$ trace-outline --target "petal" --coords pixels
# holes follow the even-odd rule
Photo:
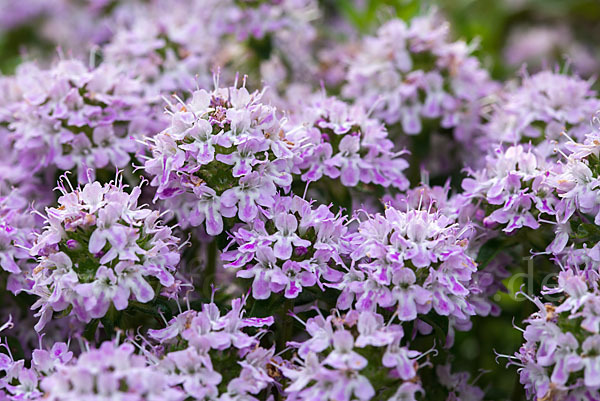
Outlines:
[[[97,254],[99,252],[103,249],[105,245],[107,240],[103,230],[98,227],[92,234],[90,238],[89,245],[89,252],[93,254]]]

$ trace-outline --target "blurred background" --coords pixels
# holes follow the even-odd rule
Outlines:
[[[393,17],[399,17],[408,20],[425,9],[436,7],[450,22],[454,37],[465,40],[477,46],[476,54],[495,79],[503,81],[511,79],[526,70],[531,73],[547,67],[571,72],[587,78],[595,78],[600,70],[600,0],[448,0],[426,1],[404,0],[321,0],[322,19],[340,21],[345,28],[338,30],[338,34],[350,37],[374,32],[381,23]],[[11,74],[19,63],[26,60],[45,61],[62,54],[96,57],[95,49],[111,37],[111,15],[120,2],[107,0],[0,0],[0,73]],[[473,331],[458,334],[455,345],[456,368],[470,370],[474,378],[479,376],[478,367],[484,368],[483,374],[477,379],[482,388],[487,389],[487,398],[495,400],[525,400],[515,367],[504,368],[508,359],[497,361],[493,350],[500,354],[513,354],[522,343],[521,332],[512,327],[511,320],[517,325],[532,312],[532,303],[515,300],[514,293],[524,284],[533,286],[532,291],[537,291],[539,283],[526,275],[506,282],[510,294],[498,294],[496,299],[503,309],[501,318],[474,319]],[[527,261],[523,261],[519,270],[527,272]]]
[[[583,76],[593,76],[600,63],[600,52],[597,39],[600,35],[600,0],[431,0],[427,1],[407,0],[320,0],[325,11],[342,17],[361,33],[372,33],[380,23],[394,16],[409,19],[424,9],[436,7],[450,20],[455,37],[479,43],[478,54],[496,79],[506,79],[526,63],[530,72],[545,67],[567,68]],[[59,44],[64,51],[80,50],[78,41],[100,44],[110,36],[110,24],[103,20],[120,2],[112,0],[0,0],[0,72],[11,73],[23,58],[45,57],[54,52]],[[95,20],[90,22],[85,16],[91,13]],[[73,32],[80,32],[74,38]]]
[[[600,32],[600,2],[596,0],[453,0],[419,1],[381,0],[342,0],[329,2],[333,8],[337,8],[362,32],[371,32],[381,19],[386,20],[385,13],[392,13],[403,18],[410,18],[424,8],[437,7],[451,23],[453,31],[456,37],[470,42],[474,40],[479,43],[478,54],[495,79],[505,79],[512,76],[525,62],[530,72],[546,67],[567,68],[583,76],[595,76],[600,62],[600,50],[597,39]]]

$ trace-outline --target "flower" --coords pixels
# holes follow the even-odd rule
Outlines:
[[[252,294],[255,299],[268,299],[272,292],[278,293],[283,292],[286,298],[296,298],[302,291],[304,287],[311,287],[317,284],[321,289],[325,288],[322,280],[330,283],[339,281],[342,273],[333,266],[343,263],[341,256],[346,253],[341,242],[347,231],[345,217],[340,214],[334,215],[326,205],[320,205],[314,208],[312,203],[297,196],[274,196],[272,207],[264,209],[260,216],[251,223],[240,227],[233,234],[233,238],[229,246],[235,248],[224,253],[221,258],[230,263],[225,264],[224,268],[243,268],[236,273],[238,277],[253,278]]]
[[[258,208],[271,206],[277,189],[289,190],[292,181],[291,172],[293,154],[282,130],[281,123],[274,108],[261,103],[262,92],[249,93],[245,87],[218,88],[211,92],[200,90],[194,92],[189,103],[177,107],[172,105],[172,124],[166,130],[148,141],[152,155],[145,163],[146,172],[153,177],[151,185],[158,187],[155,199],[161,199],[168,209],[174,210],[183,227],[205,224],[208,235],[219,235],[223,230],[223,218],[238,216],[241,221],[250,222],[257,216]]]
[[[160,213],[137,204],[142,189],[136,186],[129,194],[119,174],[115,181],[103,185],[98,182],[93,182],[69,191],[61,180],[59,187],[62,194],[58,201],[59,207],[46,209],[46,225],[31,249],[31,255],[38,258],[38,264],[33,271],[33,287],[28,291],[38,297],[33,309],[40,309],[36,315],[41,318],[35,329],[40,331],[53,314],[66,309],[85,322],[105,316],[111,304],[118,311],[125,310],[132,298],[144,304],[154,299],[161,290],[168,291],[175,283],[174,273],[179,260],[178,239],[172,235],[171,229],[160,222]]]
[[[136,141],[162,127],[161,116],[155,114],[151,104],[142,95],[140,83],[124,70],[111,64],[105,63],[96,68],[88,68],[77,59],[61,60],[47,69],[42,69],[31,63],[20,65],[14,78],[18,99],[10,107],[10,114],[2,120],[8,127],[9,144],[18,164],[31,173],[41,173],[45,169],[64,171],[76,168],[78,181],[83,184],[89,178],[94,179],[96,169],[125,167],[140,148]]]
[[[322,95],[314,95],[309,100],[300,103],[292,110],[297,113],[291,116],[292,127],[289,131],[288,138],[300,147],[299,160],[296,164],[302,173],[301,180],[309,182],[317,181],[323,176],[339,179],[343,185],[353,187],[359,183],[380,185],[384,187],[393,187],[403,190],[407,188],[409,183],[401,171],[408,167],[408,163],[400,157],[405,151],[393,152],[394,145],[390,139],[384,125],[375,119],[369,117],[361,105],[350,105],[333,97],[326,97]]]

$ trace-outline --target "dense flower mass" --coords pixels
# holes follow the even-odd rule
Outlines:
[[[523,333],[525,342],[518,352],[510,358],[512,364],[519,366],[520,380],[531,397],[552,399],[593,399],[600,396],[600,381],[598,376],[600,341],[599,299],[597,284],[597,272],[579,271],[575,268],[567,268],[559,273],[557,286],[544,292],[564,299],[559,305],[548,303],[544,304],[537,298],[533,300],[538,310],[525,321],[527,325]]]
[[[315,36],[314,27],[309,23],[317,12],[314,0],[290,0],[278,1],[276,7],[258,2],[223,0],[166,1],[160,0],[147,3],[139,2],[123,6],[113,19],[117,27],[114,34],[103,48],[103,56],[111,63],[122,65],[139,72],[145,83],[145,92],[150,95],[167,94],[174,91],[191,91],[200,83],[204,88],[210,85],[213,71],[221,67],[225,77],[231,79],[241,66],[258,82],[260,77],[277,85],[277,78],[286,78],[290,75],[307,78],[313,63],[308,50]]]
[[[345,218],[339,214],[335,215],[324,204],[312,209],[311,203],[297,196],[291,197],[274,197],[274,207],[265,210],[264,217],[256,219],[246,227],[240,227],[234,234],[233,242],[237,248],[224,254],[223,258],[230,262],[224,267],[243,268],[237,272],[237,277],[253,278],[252,294],[255,299],[268,299],[271,293],[283,292],[286,298],[296,298],[304,287],[311,287],[317,284],[322,290],[325,284],[338,282],[342,276],[340,270],[331,267],[343,264],[342,256],[347,253],[343,239],[347,231]]]
[[[33,354],[33,365],[30,369],[23,366],[23,360],[13,361],[7,357],[1,369],[7,374],[2,381],[10,399],[21,399],[76,400],[83,399],[105,400],[126,399],[139,401],[153,399],[185,400],[185,393],[170,384],[163,372],[155,368],[155,364],[145,356],[136,354],[134,345],[127,343],[121,344],[111,341],[103,343],[98,349],[89,349],[76,358],[65,343],[56,343],[51,350],[36,350]]]
[[[472,178],[467,178],[461,182],[466,195],[476,200],[483,198],[493,211],[486,213],[482,223],[487,226],[502,225],[505,232],[510,233],[522,227],[528,227],[536,230],[540,225],[534,214],[543,213],[554,214],[554,207],[556,199],[547,189],[546,161],[538,155],[537,150],[528,145],[517,145],[503,149],[499,147],[495,153],[488,156],[486,167],[478,171],[472,173]]]
[[[494,92],[496,84],[490,79],[486,70],[481,67],[478,59],[472,56],[473,47],[463,42],[450,42],[449,37],[449,26],[434,13],[413,19],[408,25],[403,20],[391,20],[378,29],[376,36],[366,38],[361,45],[361,49],[350,61],[343,94],[369,107],[373,107],[374,114],[390,124],[400,123],[405,134],[418,135],[424,128],[424,120],[440,120],[439,127],[453,129],[456,140],[468,143],[480,129],[483,98]]]
[[[12,160],[19,168],[30,173],[43,172],[47,173],[47,169],[63,171],[72,170],[77,173],[79,182],[86,182],[88,176],[93,177],[97,169],[107,168],[111,170],[128,166],[132,155],[138,151],[139,145],[136,141],[153,132],[162,125],[160,114],[152,113],[152,105],[143,98],[141,84],[120,67],[110,64],[103,64],[97,68],[89,68],[79,60],[62,60],[48,69],[43,69],[31,63],[21,65],[15,76],[6,84],[14,95],[16,100],[4,105],[0,121],[8,127],[6,146],[10,147]]]
[[[321,397],[339,400],[357,400],[384,399],[407,399],[414,398],[415,393],[424,391],[418,382],[417,373],[419,366],[418,360],[422,355],[417,351],[413,351],[400,344],[404,334],[401,324],[384,324],[384,316],[368,311],[351,311],[342,317],[331,315],[326,318],[320,315],[309,319],[305,324],[310,337],[306,342],[290,344],[298,349],[298,357],[291,366],[282,367],[282,373],[292,381],[287,390],[290,400],[300,400]],[[388,373],[383,376],[379,370],[384,366]],[[377,387],[373,387],[373,380],[377,380]],[[370,351],[367,355],[366,348]]]
[[[187,103],[172,104],[171,123],[162,133],[148,140],[152,155],[145,163],[145,171],[153,177],[151,184],[157,187],[156,199],[164,200],[167,207],[175,211],[182,226],[196,226],[205,223],[207,234],[216,235],[223,231],[223,218],[232,218],[236,216],[243,222],[252,222],[257,216],[259,206],[268,207],[274,204],[273,198],[278,189],[288,190],[292,182],[293,153],[290,148],[294,145],[287,139],[276,109],[261,102],[262,92],[250,92],[244,87],[217,88],[210,92],[203,89],[194,92]]]
[[[0,136],[0,333],[0,400],[349,401],[499,400],[584,401],[600,399],[600,139],[598,83],[570,73],[568,67],[542,68],[542,59],[513,79],[505,64],[496,64],[486,51],[499,38],[461,40],[458,34],[474,31],[511,32],[502,25],[487,28],[485,20],[458,30],[445,20],[444,9],[422,9],[411,2],[284,0],[185,0],[0,1]],[[506,51],[510,64],[536,55],[526,50],[540,38],[511,39]],[[565,29],[567,36],[540,34],[557,40],[533,50],[550,55],[552,46],[576,53],[570,39],[579,31]],[[490,15],[522,1],[490,4]],[[3,59],[12,47],[25,50]]]
[[[244,317],[244,309],[245,299],[238,298],[232,301],[231,309],[226,315],[221,315],[217,305],[212,302],[204,304],[201,311],[187,310],[169,321],[165,329],[149,331],[149,336],[164,345],[166,353],[159,363],[159,368],[167,377],[168,382],[182,389],[185,397],[196,400],[211,399],[227,400],[244,399],[251,399],[257,394],[276,383],[269,370],[274,368],[274,348],[266,349],[259,346],[260,330],[252,336],[246,332],[251,328],[259,329],[273,325],[273,317],[256,318],[252,317]]]
[[[301,180],[309,182],[317,181],[324,176],[334,179],[339,178],[343,185],[353,187],[359,183],[374,184],[401,189],[407,189],[408,181],[402,172],[409,164],[401,157],[403,151],[394,151],[394,144],[389,138],[384,125],[375,119],[369,117],[365,109],[358,105],[349,105],[335,98],[316,95],[313,100],[301,106],[298,115],[293,118],[296,128],[291,129],[287,137],[300,149],[299,162],[295,164],[302,173]]]
[[[339,308],[346,309],[355,303],[357,310],[374,310],[378,308],[394,308],[399,321],[412,321],[432,310],[437,314],[455,319],[458,323],[468,321],[469,317],[478,313],[487,316],[492,306],[470,301],[471,296],[482,291],[473,277],[477,270],[477,265],[468,252],[468,238],[471,228],[467,225],[461,227],[452,219],[438,211],[411,209],[401,211],[388,206],[384,215],[369,216],[361,222],[356,233],[348,237],[352,251],[350,256],[357,266],[348,272],[339,286],[341,293],[337,303]]]
[[[160,222],[160,213],[137,204],[141,191],[140,187],[135,187],[130,193],[126,192],[121,177],[117,176],[116,181],[103,185],[97,182],[91,182],[74,190],[65,188],[63,181],[59,185],[62,195],[58,200],[59,208],[47,208],[46,225],[31,249],[31,255],[38,258],[38,264],[33,270],[34,285],[29,292],[39,297],[34,306],[40,319],[35,329],[41,330],[55,312],[72,313],[85,322],[105,316],[110,308],[120,311],[124,310],[132,300],[142,303],[147,303],[156,297],[158,292],[169,294],[177,289],[177,282],[174,276],[176,267],[180,257],[177,248],[178,239],[172,235],[171,229]]]
[[[522,85],[510,88],[502,95],[502,100],[496,105],[487,127],[490,134],[488,140],[512,144],[531,141],[540,142],[559,141],[561,133],[568,131],[571,136],[582,141],[590,129],[590,118],[600,109],[600,102],[592,88],[593,82],[576,77],[549,71],[542,71],[530,76],[523,76]],[[547,151],[552,152],[551,144],[546,144]]]
[[[26,274],[31,272],[36,266],[27,249],[33,245],[37,228],[37,224],[36,217],[28,212],[28,207],[26,198],[18,191],[12,191],[9,195],[0,197],[0,268],[9,274],[7,285],[7,289],[12,292],[16,293],[30,286],[30,279],[28,279]]]

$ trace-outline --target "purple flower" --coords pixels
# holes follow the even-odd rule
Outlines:
[[[14,85],[19,88],[20,96],[11,106],[11,112],[2,120],[8,127],[9,146],[17,157],[18,164],[32,173],[42,175],[43,169],[64,170],[76,169],[79,183],[85,183],[88,177],[94,178],[96,169],[125,167],[141,147],[137,142],[164,125],[159,112],[155,114],[151,102],[143,97],[142,89],[137,81],[121,67],[106,63],[91,69],[75,59],[61,61],[44,70],[30,63],[21,65],[14,78]]]
[[[223,230],[223,217],[233,217],[237,215],[242,222],[251,222],[256,218],[260,207],[271,207],[278,188],[288,190],[291,183],[291,162],[293,155],[288,146],[276,109],[261,102],[262,92],[249,93],[245,87],[218,88],[211,92],[200,90],[193,93],[191,101],[184,105],[170,105],[172,112],[171,126],[147,142],[153,156],[145,162],[145,170],[153,177],[151,184],[158,188],[155,200],[159,199],[178,216],[184,227],[205,224],[209,235],[219,235]]]
[[[36,217],[27,210],[27,202],[24,191],[20,190],[13,190],[9,195],[0,197],[0,268],[9,274],[7,286],[7,289],[16,294],[21,291],[26,290],[31,288],[31,280],[27,277],[35,267],[35,263],[27,251],[27,248],[31,247],[35,239],[38,223]]]
[[[273,293],[285,292],[286,298],[296,298],[304,287],[310,287],[316,284],[323,288],[323,279],[329,282],[335,282],[341,280],[341,273],[331,266],[336,263],[342,264],[341,255],[346,252],[342,246],[342,239],[346,232],[345,218],[340,215],[335,215],[324,205],[313,208],[310,202],[296,196],[292,197],[274,196],[272,205],[261,210],[261,214],[249,224],[238,228],[233,234],[233,239],[229,246],[235,246],[234,250],[229,250],[222,255],[223,259],[229,262],[225,267],[244,268],[237,273],[238,277],[253,278],[253,298],[266,299]]]
[[[417,351],[410,350],[405,347],[400,347],[398,343],[389,345],[383,357],[382,362],[383,366],[390,368],[395,368],[399,376],[404,380],[408,380],[414,377],[416,373],[415,365],[413,359],[421,354]]]
[[[131,344],[125,343],[118,346],[114,341],[105,342],[97,349],[91,349],[83,353],[77,359],[67,364],[59,364],[54,373],[42,378],[40,386],[49,400],[73,400],[83,396],[110,399],[119,399],[126,396],[133,399],[155,398],[153,397],[181,400],[185,399],[185,394],[169,382],[166,375],[157,368],[144,356],[134,354],[135,347]]]
[[[481,128],[483,111],[483,98],[497,91],[497,84],[491,80],[488,73],[472,55],[473,47],[461,41],[455,42],[450,41],[448,24],[435,12],[416,17],[408,24],[399,19],[390,20],[380,27],[375,36],[366,37],[359,42],[359,50],[351,55],[342,94],[373,110],[374,115],[389,124],[400,123],[403,132],[408,135],[417,135],[423,130],[423,120],[440,119],[439,127],[452,129],[455,140],[468,149],[477,149],[474,139],[482,136]],[[471,161],[478,158],[465,152],[465,159]]]
[[[182,388],[187,396],[199,398],[210,397],[224,399],[234,399],[252,394],[256,395],[274,382],[273,378],[268,374],[268,365],[272,364],[274,359],[274,349],[269,350],[259,347],[258,335],[250,335],[243,330],[248,327],[259,328],[270,326],[274,321],[273,317],[258,318],[254,317],[248,318],[243,317],[245,300],[239,298],[232,301],[232,310],[223,316],[214,302],[204,304],[201,311],[189,310],[182,313],[171,320],[163,330],[149,330],[150,337],[159,341],[166,347],[183,344],[184,346],[166,354],[159,364],[160,369],[164,370],[171,383]],[[232,378],[230,373],[231,365],[219,363],[213,364],[212,358],[216,355],[224,356],[241,366],[240,373]],[[229,382],[222,382],[227,377]],[[210,351],[217,350],[218,354]],[[223,387],[228,390],[223,392]]]
[[[539,398],[555,393],[567,397],[590,391],[595,392],[600,386],[598,379],[600,340],[594,323],[589,324],[594,318],[594,312],[591,307],[596,301],[598,288],[588,289],[583,280],[583,274],[568,269],[561,272],[558,287],[551,289],[546,289],[545,293],[557,293],[564,292],[575,297],[563,299],[561,305],[543,304],[536,298],[532,299],[539,310],[526,320],[527,326],[524,332],[525,343],[519,352],[510,358],[510,363],[520,367],[521,380],[530,394],[534,394]],[[571,324],[575,321],[582,318],[581,324]]]
[[[343,330],[339,330],[334,333],[333,338],[333,350],[322,363],[341,370],[345,369],[362,370],[367,364],[367,359],[353,351],[354,343],[354,338],[350,332]]]
[[[403,268],[393,273],[392,283],[395,285],[392,291],[392,295],[397,302],[398,306],[398,318],[403,321],[411,321],[417,319],[417,313],[427,314],[431,307],[432,296],[431,292],[416,284],[416,277],[413,271],[407,268]]]
[[[401,157],[406,151],[394,152],[394,145],[390,140],[384,125],[375,119],[369,117],[367,112],[359,105],[351,106],[333,97],[325,97],[321,95],[315,95],[297,106],[298,113],[291,116],[291,127],[288,137],[297,147],[299,156],[295,163],[302,174],[301,179],[308,182],[317,181],[324,175],[334,179],[339,179],[344,186],[354,187],[360,183],[394,187],[401,189],[407,189],[408,181],[402,172],[409,164]]]
[[[469,303],[472,292],[478,295],[480,291],[475,283],[477,266],[467,251],[469,226],[462,227],[451,218],[438,211],[413,209],[409,208],[404,212],[388,206],[384,215],[369,216],[359,221],[358,231],[347,236],[347,247],[353,250],[350,254],[361,274],[352,271],[346,272],[347,279],[343,280],[338,287],[342,292],[338,301],[338,306],[350,307],[349,291],[356,296],[356,308],[360,310],[373,310],[395,306],[398,318],[403,321],[414,320],[419,313],[426,314],[433,308],[438,315],[451,316],[463,321],[476,314],[476,308]]]
[[[39,297],[33,308],[40,309],[37,315],[41,317],[36,329],[41,330],[54,312],[62,311],[70,307],[80,320],[88,322],[91,318],[103,318],[112,304],[116,310],[124,310],[132,297],[143,304],[155,298],[155,291],[148,281],[151,276],[160,286],[169,287],[174,284],[174,270],[179,261],[178,239],[172,236],[170,228],[162,225],[159,212],[136,205],[141,192],[138,186],[128,193],[117,175],[116,182],[102,185],[97,182],[88,183],[84,187],[69,191],[60,183],[59,188],[63,194],[59,199],[60,208],[46,208],[47,224],[31,249],[31,254],[39,258],[39,263],[33,271],[34,286],[29,292]],[[79,247],[68,246],[73,240],[85,246]]]
[[[497,105],[486,128],[489,136],[489,141],[493,143],[503,142],[509,144],[528,141],[528,138],[542,138],[545,142],[562,140],[561,134],[566,128],[577,140],[582,140],[589,130],[588,121],[600,107],[600,102],[591,88],[592,83],[576,77],[546,70],[537,73],[531,76],[524,74],[521,84],[505,91],[501,100]]]
[[[400,341],[402,337],[402,326],[389,322],[384,325],[383,316],[374,313],[351,311],[340,317],[336,316],[337,311],[326,318],[320,315],[307,320],[306,328],[309,339],[301,343],[288,342],[288,345],[298,349],[299,358],[295,358],[292,365],[283,365],[279,368],[285,376],[290,379],[290,383],[285,389],[286,395],[293,400],[297,400],[320,396],[329,399],[349,400],[353,399],[370,400],[375,396],[374,380],[381,380],[382,372],[380,367],[368,366],[371,361],[381,358],[383,366],[394,368],[397,364],[387,363],[389,350],[386,346]],[[368,347],[368,359],[357,348]],[[409,356],[414,357],[420,355],[419,351],[410,351]],[[417,369],[419,365],[410,360],[411,369]],[[390,379],[395,378],[393,370],[387,372]],[[415,372],[408,377],[402,377],[402,380],[409,380],[415,376]],[[359,333],[358,339],[354,333],[356,326]],[[410,393],[408,387],[404,386],[405,393]],[[413,394],[421,387],[412,388]]]

